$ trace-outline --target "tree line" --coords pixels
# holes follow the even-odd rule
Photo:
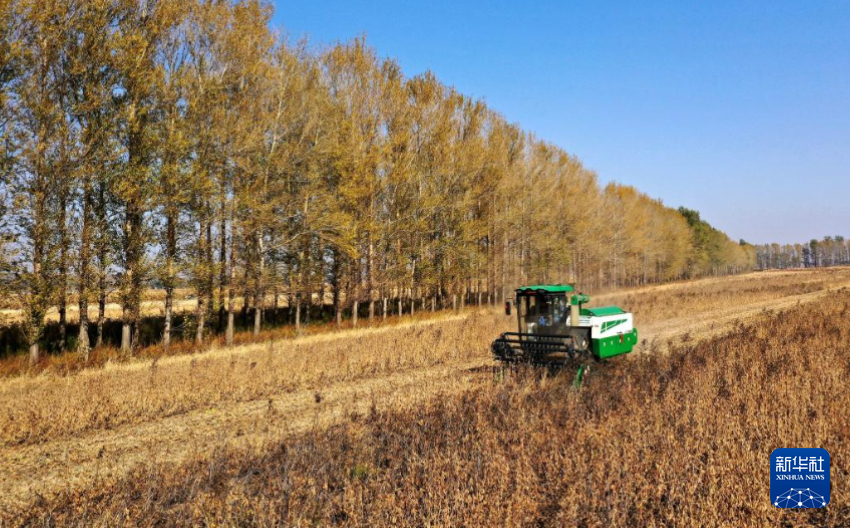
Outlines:
[[[270,27],[271,7],[255,0],[0,0],[0,245],[0,287],[22,307],[31,361],[38,361],[47,309],[59,309],[60,348],[65,349],[68,303],[77,302],[80,316],[76,348],[83,354],[102,342],[106,298],[113,288],[119,293],[123,316],[120,348],[130,351],[139,345],[142,294],[152,286],[165,290],[163,347],[172,342],[175,288],[192,288],[197,299],[194,339],[202,343],[214,317],[221,317],[227,344],[233,343],[234,312],[251,307],[255,333],[260,331],[264,311],[286,301],[300,325],[302,307],[331,298],[338,322],[345,313],[386,314],[388,299],[465,299],[492,303],[522,283],[576,281],[589,290],[748,270],[756,264],[753,247],[733,242],[688,210],[674,210],[630,187],[613,183],[603,186],[578,158],[512,124],[481,102],[444,85],[431,72],[407,78],[394,60],[381,58],[361,39],[317,49],[284,38]],[[89,304],[97,305],[98,318],[89,322]]]
[[[823,267],[850,265],[850,242],[842,236],[827,236],[820,240],[814,239],[806,243],[786,244],[771,243],[756,246],[757,254],[757,265],[759,269],[781,269]]]

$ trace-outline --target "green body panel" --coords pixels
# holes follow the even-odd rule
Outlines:
[[[637,343],[638,337],[638,333],[637,329],[633,329],[632,331],[624,334],[601,339],[591,339],[591,349],[594,356],[600,359],[604,359],[610,357],[631,352],[634,347]]]
[[[627,312],[616,306],[606,306],[604,307],[595,307],[586,309],[587,315],[599,317],[604,316],[623,314]]]
[[[542,290],[548,293],[558,293],[573,292],[574,288],[569,285],[533,285],[531,286],[527,286],[521,287],[516,290],[518,293],[523,292],[536,292]]]

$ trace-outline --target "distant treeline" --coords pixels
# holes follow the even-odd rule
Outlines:
[[[759,269],[777,269],[823,267],[842,265],[850,265],[850,242],[842,236],[826,236],[822,240],[812,239],[809,243],[795,244],[787,244],[781,245],[777,243],[760,245],[755,246],[757,253],[757,264]]]
[[[365,305],[370,316],[378,299],[464,296],[493,301],[521,283],[578,281],[586,290],[748,270],[756,264],[753,247],[734,243],[690,210],[674,210],[630,187],[610,183],[603,188],[577,158],[513,125],[480,101],[462,95],[428,73],[407,79],[393,59],[382,59],[360,39],[319,50],[288,42],[269,29],[270,6],[256,1],[141,0],[0,0],[0,196],[2,241],[0,285],[26,313],[24,331],[33,361],[44,344],[44,314],[51,305],[59,308],[58,350],[67,346],[66,310],[72,295],[80,300],[79,351],[89,351],[88,303],[99,303],[101,323],[106,295],[116,288],[124,308],[120,346],[128,351],[140,343],[140,299],[152,284],[165,289],[163,343],[167,348],[173,332],[173,290],[190,287],[199,299],[194,339],[202,342],[215,313],[225,312],[227,341],[232,343],[236,297],[248,299],[258,333],[266,299],[273,291],[290,299],[299,325],[301,306],[324,293],[331,296],[337,314]]]

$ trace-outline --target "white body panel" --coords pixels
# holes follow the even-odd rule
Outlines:
[[[591,339],[598,339],[606,338],[629,332],[633,329],[633,315],[629,313],[610,315],[597,317],[595,316],[581,316],[579,320],[580,326],[586,327],[591,326]],[[567,325],[572,326],[571,321],[571,317],[567,317]]]

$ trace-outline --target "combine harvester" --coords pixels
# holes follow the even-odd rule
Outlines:
[[[591,359],[599,361],[631,352],[637,343],[638,333],[633,324],[633,315],[615,306],[588,308],[582,306],[591,300],[586,294],[575,292],[574,287],[569,285],[536,285],[517,288],[515,300],[519,331],[503,333],[491,346],[495,359],[506,364],[526,363],[554,367],[577,365],[579,368],[575,384],[579,385]],[[511,315],[511,301],[506,301],[505,306],[506,315]]]

